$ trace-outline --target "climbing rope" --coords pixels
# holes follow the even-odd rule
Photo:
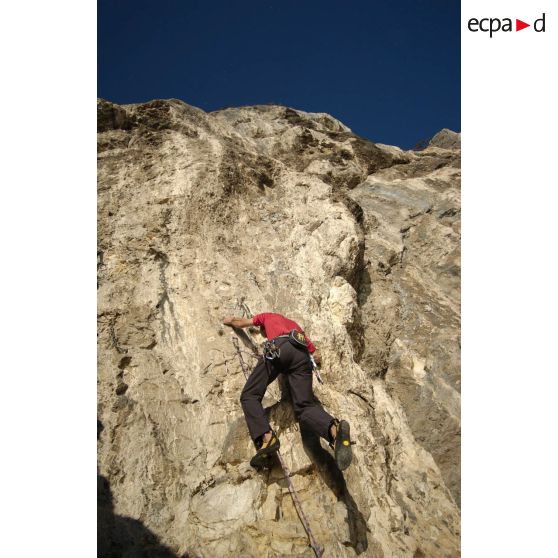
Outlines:
[[[233,336],[232,338],[232,342],[234,346],[238,356],[240,363],[242,369],[246,378],[247,380],[249,376],[249,374],[248,369],[242,355],[242,351],[240,349],[238,341],[238,338]]]
[[[278,449],[277,455],[287,481],[289,490],[291,494],[294,504],[300,519],[309,538],[310,544],[317,558],[321,558],[324,549],[320,547],[313,535],[308,521],[304,513],[299,499],[291,479],[291,474],[279,450]]]

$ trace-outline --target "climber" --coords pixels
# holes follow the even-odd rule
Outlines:
[[[327,413],[316,401],[312,389],[313,366],[310,357],[310,353],[318,365],[321,361],[321,357],[314,346],[297,323],[277,313],[262,313],[250,318],[224,317],[223,324],[233,327],[242,328],[259,325],[262,335],[268,339],[264,346],[264,355],[259,361],[245,384],[240,399],[250,434],[257,449],[257,453],[250,462],[253,467],[262,466],[270,456],[279,449],[280,443],[268,421],[261,403],[267,388],[277,377],[279,373],[283,373],[288,381],[293,402],[295,415],[300,424],[325,439],[334,451],[336,463],[341,471],[350,465],[352,458],[349,423],[344,420],[338,420]]]

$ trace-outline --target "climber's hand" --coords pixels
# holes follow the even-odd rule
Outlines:
[[[322,361],[322,359],[320,353],[317,351],[315,351],[312,355],[315,362],[318,366],[321,365]]]
[[[233,316],[223,317],[223,324],[225,325],[232,326],[232,325],[234,318]]]

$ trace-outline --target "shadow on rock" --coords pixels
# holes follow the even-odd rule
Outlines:
[[[157,536],[136,519],[117,515],[114,512],[112,492],[108,481],[105,477],[97,475],[97,558],[178,558],[176,554],[158,540]],[[188,554],[184,554],[179,558],[188,558]]]
[[[304,449],[308,456],[316,466],[318,472],[327,486],[331,489],[335,496],[345,504],[348,514],[348,520],[351,544],[357,554],[361,554],[368,549],[367,527],[366,522],[355,501],[349,492],[346,482],[334,459],[329,452],[324,449],[321,445],[319,436],[306,429],[301,428],[301,435]]]

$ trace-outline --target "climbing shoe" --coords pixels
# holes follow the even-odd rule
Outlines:
[[[279,450],[280,446],[280,442],[275,433],[272,430],[272,435],[270,440],[268,442],[262,441],[257,452],[251,460],[250,463],[251,466],[257,468],[269,466],[271,461],[271,457]]]
[[[337,419],[333,422],[337,429],[337,433],[335,439],[329,444],[334,450],[335,460],[340,471],[342,471],[348,468],[352,460],[352,443],[350,439],[350,426],[348,422],[344,420],[338,421]]]

